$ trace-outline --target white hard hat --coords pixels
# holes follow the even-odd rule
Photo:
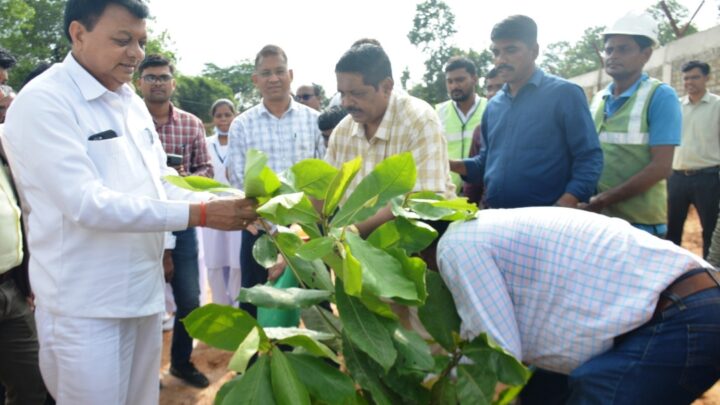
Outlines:
[[[610,35],[636,35],[646,37],[652,41],[654,46],[658,44],[658,23],[648,14],[644,12],[630,12],[613,23],[613,25],[602,33],[603,36]]]

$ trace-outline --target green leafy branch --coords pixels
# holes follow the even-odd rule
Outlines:
[[[440,275],[429,270],[418,254],[430,246],[438,234],[426,221],[451,221],[472,219],[478,208],[463,198],[448,200],[433,192],[412,192],[416,182],[415,162],[409,152],[385,159],[348,194],[348,189],[363,163],[359,157],[336,168],[318,159],[303,160],[279,176],[267,167],[267,157],[259,151],[249,151],[244,176],[246,196],[258,199],[263,235],[254,243],[253,254],[258,263],[270,268],[281,254],[301,288],[280,289],[266,284],[241,290],[238,299],[264,308],[302,309],[304,328],[265,328],[242,309],[211,304],[195,310],[183,321],[190,335],[214,347],[234,352],[228,367],[240,374],[221,388],[215,404],[257,403],[386,404],[447,404],[508,403],[530,376],[526,368],[484,334],[469,341],[460,338],[460,320],[452,298]],[[365,240],[349,230],[351,226],[369,218],[388,205],[396,217],[373,231]],[[176,185],[197,191],[241,193],[227,185],[188,177],[167,179]],[[394,308],[415,308],[429,337],[404,328]],[[326,300],[335,304],[337,315],[318,306]],[[501,395],[495,395],[498,382],[511,386]],[[306,237],[299,236],[291,227],[301,227]],[[282,350],[291,346],[292,352]]]

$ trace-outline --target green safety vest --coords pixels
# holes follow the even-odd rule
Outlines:
[[[474,129],[480,125],[483,114],[487,104],[487,99],[481,96],[475,106],[475,110],[470,112],[469,116],[467,121],[463,122],[457,110],[457,108],[452,99],[436,105],[436,111],[441,121],[448,146],[448,158],[453,160],[462,159],[468,157],[469,150],[472,143],[472,137]],[[462,191],[462,179],[455,173],[451,173],[452,180],[458,191]]]
[[[605,191],[625,182],[649,164],[652,158],[649,143],[649,127],[647,115],[651,98],[655,91],[662,82],[656,79],[650,78],[642,81],[632,96],[610,117],[605,118],[605,95],[609,94],[608,87],[594,96],[590,109],[594,114],[594,120],[604,155],[604,166],[598,186],[599,193]],[[606,208],[603,213],[609,216],[622,218],[632,223],[652,225],[667,223],[667,206],[666,181],[662,180],[643,193]]]

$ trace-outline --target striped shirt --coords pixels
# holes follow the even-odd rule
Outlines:
[[[412,152],[417,170],[416,191],[425,190],[442,193],[447,197],[454,197],[455,187],[450,178],[447,151],[447,144],[437,114],[430,105],[419,99],[393,90],[390,97],[387,109],[378,129],[371,140],[366,139],[363,125],[355,122],[349,114],[337,126],[331,136],[325,160],[336,168],[358,156],[362,156],[362,167],[349,186],[349,192],[355,189],[361,180],[365,177],[381,162],[388,157],[405,152]]]
[[[268,157],[268,166],[277,173],[284,171],[303,159],[314,158],[321,159],[325,152],[325,147],[317,122],[318,112],[291,99],[288,110],[279,118],[270,113],[262,102],[241,114],[233,120],[229,132],[229,147],[226,164],[229,171],[229,180],[234,187],[242,189],[244,185],[244,172],[246,153],[251,149],[256,149],[265,153]]]
[[[155,123],[156,128],[161,142],[166,153],[178,154],[183,156],[183,165],[186,172],[190,175],[203,176],[213,178],[213,169],[210,157],[207,150],[205,135],[205,130],[202,121],[197,117],[170,104],[170,110],[168,121],[164,124],[159,125]]]
[[[660,293],[678,277],[691,268],[711,266],[704,260],[668,241],[662,240],[633,227],[623,220],[578,210],[555,207],[535,207],[503,210],[485,210],[478,213],[478,220],[453,224],[439,242],[438,253],[440,271],[454,298],[462,321],[461,335],[468,338],[487,331],[502,346],[524,362],[561,373],[568,373],[592,357],[612,348],[614,338],[638,327],[651,319]]]

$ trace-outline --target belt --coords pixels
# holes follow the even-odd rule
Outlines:
[[[686,176],[693,176],[698,174],[717,173],[720,171],[720,165],[715,166],[697,169],[677,170],[673,170],[674,173]]]
[[[653,316],[656,316],[676,303],[681,299],[711,288],[720,287],[720,276],[714,274],[715,271],[711,269],[703,269],[704,271],[697,272],[688,276],[682,276],[675,281],[661,293],[655,310]]]

